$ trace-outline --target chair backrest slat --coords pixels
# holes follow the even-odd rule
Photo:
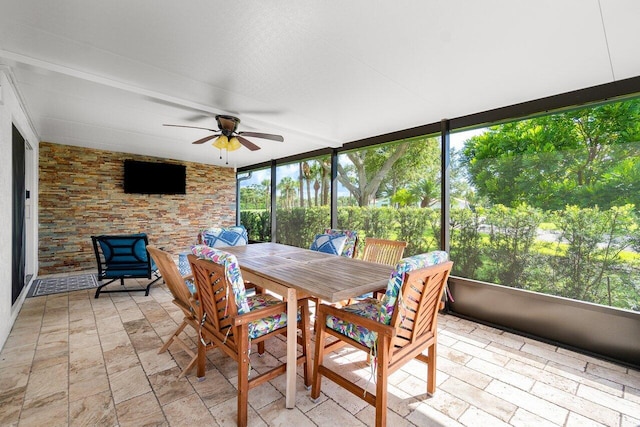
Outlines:
[[[453,262],[448,261],[407,272],[404,282],[400,291],[400,295],[396,302],[396,306],[391,323],[396,329],[397,334],[392,344],[396,348],[402,348],[412,343],[435,335],[437,331],[437,313]]]
[[[402,257],[408,242],[373,238],[366,238],[362,258],[363,260],[388,265],[395,266]]]
[[[203,245],[194,245],[192,249],[193,254],[200,258],[209,260],[223,269],[223,276],[229,284],[233,292],[237,309],[239,314],[249,313],[250,309],[247,300],[246,291],[239,264],[235,255],[229,253],[222,250]]]
[[[164,280],[176,303],[185,308],[193,310],[193,314],[196,314],[191,300],[192,296],[172,257],[169,253],[158,248],[152,245],[147,246],[147,250],[155,262]]]
[[[200,301],[201,319],[206,313],[205,323],[210,333],[214,334],[221,340],[226,340],[230,346],[235,342],[236,337],[234,329],[231,324],[232,318],[237,316],[238,312],[233,291],[230,284],[226,278],[224,266],[207,259],[199,259],[194,255],[188,255],[188,257],[194,277]]]
[[[386,288],[385,294],[381,300],[382,308],[379,321],[389,324],[395,311],[396,304],[399,293],[406,279],[406,276],[409,272],[448,261],[448,253],[444,251],[433,251],[430,252],[401,259],[397,264],[394,271],[391,275]]]

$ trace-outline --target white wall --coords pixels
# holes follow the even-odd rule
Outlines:
[[[25,286],[20,296],[12,307],[11,301],[12,291],[12,149],[12,123],[17,128],[25,139],[28,148],[25,154],[26,170],[26,185],[31,194],[31,199],[27,201],[27,216],[25,227],[27,241],[26,246],[26,274],[37,276],[37,222],[38,214],[37,209],[38,181],[37,177],[38,157],[38,139],[28,118],[13,84],[13,77],[9,68],[0,64],[0,248],[0,349],[3,347],[23,303],[29,286]]]

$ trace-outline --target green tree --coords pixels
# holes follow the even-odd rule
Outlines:
[[[411,183],[423,177],[436,179],[439,168],[439,146],[436,138],[422,136],[351,152],[345,154],[347,161],[340,161],[338,167],[338,180],[350,193],[357,201],[359,206],[368,206],[376,197],[383,196],[391,197],[402,188],[410,189]]]
[[[419,201],[421,208],[427,208],[434,202],[439,199],[440,191],[440,180],[435,178],[435,175],[428,178],[422,178],[411,184],[410,189],[411,194]]]
[[[619,273],[621,253],[631,245],[633,236],[637,234],[638,224],[631,204],[603,211],[598,208],[579,208],[575,206],[569,206],[564,210],[555,212],[554,221],[561,233],[557,245],[556,256],[553,265],[555,273],[555,293],[560,296],[602,304],[629,307],[639,307],[637,274]]]
[[[277,185],[277,187],[280,192],[280,199],[282,204],[284,208],[292,209],[294,206],[295,202],[294,202],[297,194],[296,189],[296,182],[292,178],[287,176],[282,178],[281,180]]]
[[[487,252],[490,259],[489,266],[489,277],[492,282],[512,287],[526,289],[529,284],[529,278],[528,269],[532,264],[535,258],[532,249],[542,217],[540,211],[525,204],[521,204],[512,209],[502,205],[497,205],[488,210],[486,220],[490,228]]]
[[[418,198],[408,190],[404,188],[400,188],[391,198],[392,203],[394,203],[399,207],[406,207],[414,205],[418,202]]]
[[[585,207],[600,204],[604,209],[621,202],[620,197],[614,199],[610,195],[617,192],[616,186],[633,186],[632,181],[619,175],[632,169],[640,160],[640,148],[637,143],[640,139],[640,98],[571,111],[494,126],[481,135],[470,138],[463,149],[463,164],[468,167],[470,180],[481,197],[487,197],[492,203],[513,206],[523,202],[545,210],[561,210],[566,203]],[[622,202],[636,203],[638,197],[637,193],[624,195]],[[630,159],[632,164],[620,169],[620,163]]]
[[[473,211],[469,209],[452,209],[451,216],[451,224],[450,251],[451,259],[455,259],[454,270],[455,274],[467,278],[478,278],[477,273],[482,264],[482,252],[483,248],[480,231],[484,209],[480,208]]]

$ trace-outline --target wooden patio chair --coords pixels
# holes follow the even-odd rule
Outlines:
[[[182,378],[196,365],[197,359],[197,349],[183,340],[179,336],[187,326],[192,327],[198,333],[199,327],[197,316],[197,294],[192,293],[187,283],[187,280],[193,280],[193,275],[182,276],[171,255],[168,253],[154,246],[151,245],[146,248],[155,262],[167,286],[173,297],[173,303],[179,307],[182,311],[184,316],[183,321],[160,349],[159,348],[158,354],[165,352],[174,343],[183,349],[191,358],[187,366],[183,369],[178,378]]]
[[[366,261],[384,264],[394,266],[400,261],[407,246],[407,242],[374,238],[365,238],[362,259]]]
[[[350,258],[356,257],[358,241],[357,231],[353,230],[343,230],[326,228],[323,234],[317,234],[314,239],[309,248],[311,250],[317,251]],[[321,303],[317,297],[307,297],[310,301],[314,302],[316,307]]]
[[[392,266],[396,266],[398,262],[402,259],[404,252],[408,242],[374,238],[365,238],[365,242],[363,250],[362,259],[366,261],[378,263]],[[385,290],[381,289],[373,293],[374,297],[379,298],[384,294]]]
[[[385,426],[387,415],[387,377],[414,358],[428,364],[427,393],[432,395],[435,391],[437,331],[438,308],[453,263],[447,260],[446,252],[438,251],[403,259],[389,281],[385,295],[382,300],[371,298],[342,308],[321,304],[316,315],[316,339],[313,381],[311,399],[318,400],[321,390],[321,379],[323,375],[376,408],[376,426]],[[324,363],[325,355],[344,345],[349,345],[374,357],[375,380],[376,384],[375,395],[366,391],[365,387],[358,386],[338,372],[339,366],[332,368]],[[330,336],[337,338],[335,343],[325,346],[325,339]]]
[[[246,295],[241,274],[236,257],[231,254],[201,245],[194,250],[201,258],[192,255],[188,256],[200,299],[199,312],[201,320],[201,338],[207,340],[237,362],[238,366],[238,382],[237,419],[238,426],[247,426],[247,413],[248,391],[286,372],[286,363],[282,364],[249,379],[251,343],[260,343],[279,334],[285,335],[287,327],[286,303],[268,294]],[[304,380],[306,387],[311,385],[309,310],[307,301],[302,299],[299,303],[298,327],[303,332],[298,341],[302,348],[302,355],[297,358],[297,364],[304,363]],[[198,377],[204,379],[205,369],[205,349],[201,341],[198,351]]]

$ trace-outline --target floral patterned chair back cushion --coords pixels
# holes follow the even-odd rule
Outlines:
[[[357,241],[357,231],[353,230],[341,230],[328,228],[324,230],[324,233],[330,235],[334,234],[339,235],[343,234],[347,237],[341,252],[339,256],[343,256],[352,258],[355,252]]]
[[[343,307],[344,311],[385,324],[390,325],[398,296],[405,278],[405,274],[411,271],[448,261],[448,253],[444,251],[435,251],[405,258],[399,261],[390,277],[384,297],[380,300],[373,298],[366,298],[355,303]],[[328,314],[326,322],[327,327],[349,337],[375,351],[377,339],[377,334],[363,327]]]
[[[396,266],[388,282],[385,294],[381,301],[380,314],[379,321],[386,324],[390,324],[397,298],[400,290],[404,281],[405,275],[408,272],[448,261],[448,253],[444,251],[433,251],[426,253],[417,255],[401,259]]]
[[[243,279],[241,273],[237,259],[235,255],[204,245],[196,245],[192,247],[192,253],[198,257],[210,260],[220,265],[224,266],[225,274],[227,281],[231,284],[237,306],[238,314],[244,314],[250,312],[250,306],[247,297]]]

